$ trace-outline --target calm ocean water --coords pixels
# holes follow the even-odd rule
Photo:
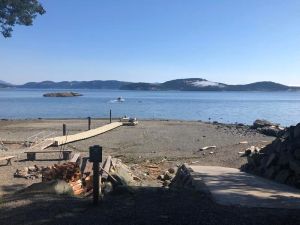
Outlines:
[[[41,95],[46,92],[65,91],[63,90],[40,90],[18,89],[0,89],[0,118],[13,119],[48,118],[82,118],[90,116],[93,117],[108,117],[110,108],[112,109],[113,117],[119,117],[125,115],[133,117],[148,119],[170,119],[193,120],[209,120],[230,123],[238,122],[242,123],[251,124],[256,118],[263,118],[286,125],[291,125],[300,122],[300,92],[181,92],[177,91],[159,92],[137,91],[101,90],[73,90],[82,94],[85,96],[70,98],[45,98]],[[122,103],[117,103],[112,101],[121,95],[126,101]]]

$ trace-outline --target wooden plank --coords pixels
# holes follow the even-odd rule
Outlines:
[[[70,153],[73,151],[71,150],[50,150],[46,151],[26,151],[23,153],[55,153],[59,152],[63,153],[64,152]]]
[[[51,146],[52,144],[53,146],[54,141],[52,140],[47,139],[37,144],[32,146],[31,148],[30,146],[30,149],[38,151],[36,150],[43,150]]]
[[[113,157],[109,156],[108,156],[102,168],[103,168],[102,172],[101,170],[102,178],[106,179],[108,178],[108,174],[110,169],[111,163],[111,158]]]
[[[98,128],[83,132],[71,135],[66,136],[62,136],[46,139],[48,140],[52,140],[54,144],[54,145],[58,146],[69,143],[77,141],[82,140],[93,137],[111,130],[116,128],[122,126],[122,123],[120,122],[113,122],[115,123],[108,124]]]
[[[11,159],[17,157],[15,156],[5,156],[7,157],[2,157],[1,156],[0,161],[5,160]]]
[[[80,157],[80,153],[75,153],[71,160],[69,161],[72,162],[76,163]]]
[[[0,160],[7,160],[7,164],[5,165],[12,165],[11,162],[12,159],[16,157],[17,156],[7,156],[5,157],[1,157]]]

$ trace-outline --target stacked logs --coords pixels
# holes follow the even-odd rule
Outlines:
[[[42,181],[45,182],[57,179],[63,180],[70,184],[72,188],[75,195],[79,195],[83,193],[84,191],[83,185],[81,180],[82,176],[79,166],[75,163],[73,162],[69,162],[59,165],[55,164],[52,166],[45,168],[42,172]]]

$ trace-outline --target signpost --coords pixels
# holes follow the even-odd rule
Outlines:
[[[94,145],[89,148],[89,161],[93,163],[93,204],[96,205],[98,204],[99,196],[99,163],[102,162],[102,147],[98,145]]]

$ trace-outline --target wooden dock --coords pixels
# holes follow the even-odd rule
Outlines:
[[[122,122],[114,122],[95,129],[90,130],[83,132],[71,135],[63,136],[56,137],[47,139],[52,141],[54,146],[58,146],[73,142],[77,141],[82,140],[96,136],[111,130],[121,126],[123,125]]]

